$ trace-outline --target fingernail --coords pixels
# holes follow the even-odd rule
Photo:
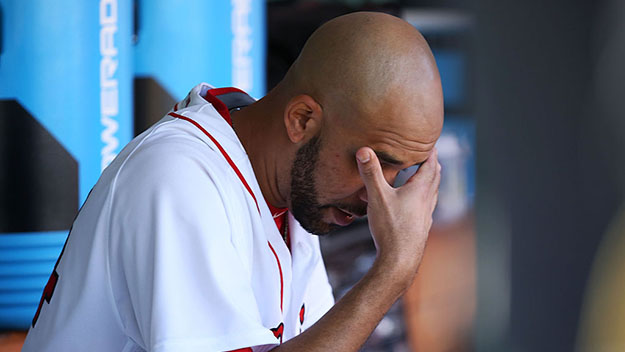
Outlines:
[[[359,150],[356,155],[357,159],[362,163],[366,163],[370,160],[370,156],[368,152],[363,150]]]

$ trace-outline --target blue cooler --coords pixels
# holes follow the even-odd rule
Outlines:
[[[0,242],[0,329],[28,328],[39,303],[42,291],[60,253],[76,213],[102,171],[132,136],[132,0],[102,0],[98,1],[64,0],[53,1],[41,0],[0,0],[0,122]]]

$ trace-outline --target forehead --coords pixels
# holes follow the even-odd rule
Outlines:
[[[442,116],[427,116],[415,109],[406,109],[390,108],[371,116],[364,116],[342,119],[337,125],[336,131],[340,142],[347,148],[354,152],[360,147],[369,146],[375,151],[381,161],[404,168],[425,161],[433,148],[442,128]]]
[[[421,131],[417,132],[408,127],[404,128],[388,124],[375,128],[365,129],[361,135],[360,143],[370,147],[375,151],[381,161],[390,164],[404,168],[421,163],[427,159],[435,144],[438,134],[434,131]]]

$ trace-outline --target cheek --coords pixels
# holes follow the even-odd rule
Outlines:
[[[353,160],[348,156],[342,155],[337,152],[332,152],[328,158],[320,160],[316,175],[315,175],[320,198],[328,201],[345,199],[358,192],[364,185],[360,177],[356,162],[355,161],[355,155]]]

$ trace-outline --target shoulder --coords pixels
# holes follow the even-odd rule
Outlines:
[[[176,214],[178,219],[202,218],[207,219],[220,218],[233,225],[250,222],[242,217],[251,217],[245,210],[256,209],[256,205],[252,204],[238,178],[219,148],[196,126],[184,120],[172,117],[167,117],[130,143],[128,150],[124,150],[111,169],[106,171],[109,175],[110,208],[114,219],[142,219],[148,221]],[[221,121],[201,112],[185,112],[185,114],[195,119],[208,131],[212,132],[230,154],[234,156],[238,154],[245,156],[245,152],[238,152],[239,144],[228,141],[229,133],[234,134],[229,125],[220,125]],[[243,173],[252,173],[248,163],[241,163]]]
[[[127,156],[119,168],[119,177],[139,178],[145,181],[151,180],[159,182],[163,182],[168,179],[181,179],[185,181],[192,181],[196,178],[227,176],[227,162],[217,148],[207,140],[201,130],[186,121],[174,117],[158,124],[144,137],[140,141]],[[212,131],[218,138],[222,139],[220,131]]]
[[[144,207],[148,204],[159,204],[170,203],[188,207],[194,206],[199,209],[209,203],[214,207],[220,204],[228,211],[246,201],[236,196],[239,192],[234,182],[236,175],[232,173],[226,160],[214,147],[206,143],[186,122],[179,120],[172,120],[158,126],[148,135],[143,137],[116,167],[110,184],[115,206],[121,206],[126,209],[132,207]]]

